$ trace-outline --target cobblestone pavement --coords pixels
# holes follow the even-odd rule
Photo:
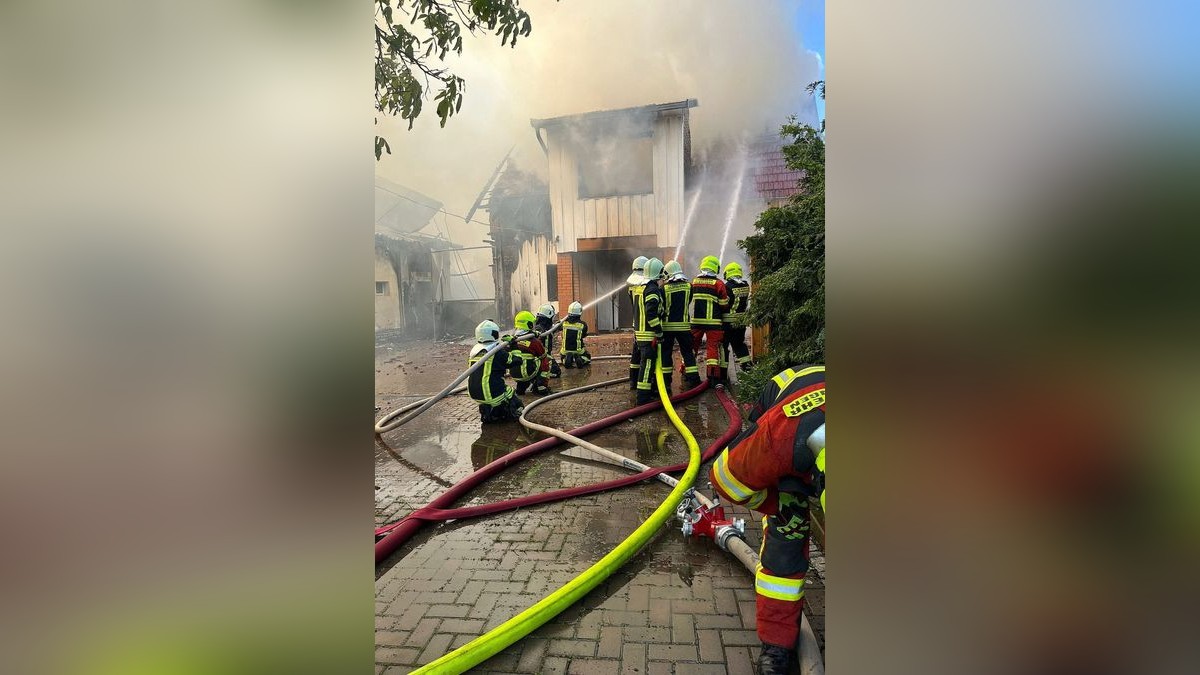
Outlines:
[[[471,520],[430,525],[376,569],[376,657],[378,673],[405,673],[490,630],[586,569],[636,528],[669,493],[665,485],[656,482]],[[631,561],[566,612],[479,666],[474,673],[751,673],[759,642],[754,630],[753,576],[734,559],[707,541],[684,540],[672,522]],[[414,421],[376,441],[376,524],[391,522],[420,507],[455,482],[491,460],[539,438],[515,423],[481,427],[475,405],[463,395],[446,399]],[[377,404],[386,411],[443,387],[465,367],[467,345],[414,342],[377,345]],[[563,456],[552,450],[511,467],[472,492],[460,505],[476,504],[619,477],[624,471],[602,464]],[[652,466],[686,460],[686,446],[661,411],[589,436],[589,440]],[[632,406],[633,393],[621,385],[552,401],[532,413],[534,421],[568,429]],[[680,415],[704,448],[724,430],[728,419],[711,393],[679,406]],[[627,363],[598,361],[587,371],[564,370],[564,378],[552,381],[555,391],[627,375]],[[809,618],[823,644],[824,561],[815,550],[813,570],[806,587]],[[592,354],[624,352],[628,335],[589,337]],[[757,547],[761,535],[748,511],[734,508],[734,515],[748,519],[748,541]]]

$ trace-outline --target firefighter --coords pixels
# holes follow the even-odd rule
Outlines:
[[[576,301],[569,304],[568,313],[562,324],[563,336],[561,351],[563,358],[563,368],[582,368],[588,366],[591,361],[591,356],[583,343],[588,331],[588,324],[581,319],[582,305]]]
[[[516,394],[523,395],[530,386],[534,394],[548,394],[550,390],[546,382],[550,372],[550,360],[546,355],[545,348],[536,334],[534,314],[528,311],[521,311],[515,316],[514,327],[517,332],[512,338],[513,345],[511,351],[512,359],[510,372],[516,383]]]
[[[632,272],[627,279],[627,292],[636,313],[639,302],[638,298],[646,281],[644,271],[645,266],[648,260],[645,256],[639,256],[632,262]],[[636,389],[640,367],[640,354],[636,337],[634,336],[631,353],[629,377],[629,386],[631,390]]]
[[[468,379],[468,393],[478,405],[482,423],[500,422],[519,418],[523,410],[522,402],[516,395],[513,388],[505,382],[504,375],[513,357],[509,354],[510,344],[505,344],[496,350],[494,355],[487,359],[483,366],[471,374]],[[499,325],[489,319],[480,323],[475,330],[477,341],[469,354],[468,363],[474,366],[500,339]]]
[[[743,278],[741,266],[735,262],[731,262],[726,265],[724,272],[726,289],[730,297],[730,308],[723,318],[724,343],[720,353],[722,362],[726,361],[726,347],[733,352],[728,363],[737,363],[739,369],[744,372],[753,366],[749,350],[745,343],[746,323],[746,314],[748,309],[750,288],[748,282]],[[722,375],[724,375],[724,363],[721,363]]]
[[[673,368],[673,346],[677,343],[680,351],[685,382],[688,387],[698,386],[701,382],[696,363],[689,318],[691,291],[691,284],[684,274],[679,262],[673,260],[665,264],[664,271],[666,281],[663,286],[664,307],[663,338],[659,342],[659,362],[666,386],[670,391]]]
[[[699,274],[692,282],[692,300],[690,324],[694,348],[698,354],[702,337],[706,343],[706,375],[710,382],[715,384],[723,379],[719,364],[723,335],[722,326],[722,315],[729,306],[729,297],[724,283],[717,276],[720,270],[720,261],[714,256],[707,256],[701,261]]]
[[[544,333],[543,344],[550,361],[550,378],[557,378],[561,376],[561,366],[553,356],[554,344],[554,333],[562,327],[551,331],[557,318],[555,310],[552,304],[546,303],[539,308],[535,320],[535,327],[540,335]]]
[[[656,382],[654,377],[657,344],[662,338],[663,296],[659,283],[663,275],[663,263],[656,258],[652,258],[646,263],[645,270],[646,282],[637,298],[634,315],[635,320],[634,333],[637,346],[640,353],[640,365],[638,379],[636,384],[637,394],[636,403],[640,405],[653,401]]]
[[[817,366],[787,369],[775,376],[750,414],[750,425],[719,456],[710,471],[710,480],[722,497],[763,513],[763,542],[756,576],[756,629],[762,645],[758,664],[761,674],[787,673],[794,662],[803,606],[803,585],[809,562],[809,519],[808,498],[818,496],[824,501],[825,367]]]

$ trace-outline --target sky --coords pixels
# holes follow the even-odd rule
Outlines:
[[[820,78],[824,80],[825,50],[825,0],[801,0],[794,27],[796,33],[805,49],[816,54],[819,58]],[[824,102],[817,100],[818,115],[824,119]]]

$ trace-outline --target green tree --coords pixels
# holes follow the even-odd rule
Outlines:
[[[803,171],[798,192],[787,205],[766,209],[756,220],[755,234],[737,242],[753,262],[753,292],[747,320],[753,325],[769,325],[768,354],[756,357],[754,368],[739,379],[738,398],[746,402],[757,399],[766,383],[774,374],[787,367],[807,363],[824,363],[825,333],[824,311],[825,297],[825,143],[822,137],[824,120],[819,131],[808,124],[799,124],[793,115],[781,129],[781,135],[792,140],[782,148],[788,168]],[[824,98],[824,85],[823,81],[810,85],[809,90]]]
[[[378,113],[397,116],[409,122],[409,129],[420,114],[431,87],[436,88],[437,114],[443,127],[451,116],[461,109],[465,81],[440,64],[450,52],[461,54],[463,29],[472,34],[480,32],[499,36],[501,44],[515,47],[518,38],[531,33],[531,18],[519,5],[519,0],[375,0],[375,108]],[[391,153],[387,139],[375,135],[375,152],[377,160],[385,152]]]

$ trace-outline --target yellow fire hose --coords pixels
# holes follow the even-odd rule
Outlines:
[[[503,650],[545,623],[579,600],[617,570],[653,538],[667,521],[672,518],[686,491],[692,486],[700,467],[701,451],[696,439],[679,418],[671,403],[661,372],[656,367],[655,374],[660,399],[671,421],[685,439],[689,452],[688,467],[676,486],[649,518],[623,541],[596,563],[560,588],[486,634],[418,669],[414,673],[456,674],[461,673]]]

